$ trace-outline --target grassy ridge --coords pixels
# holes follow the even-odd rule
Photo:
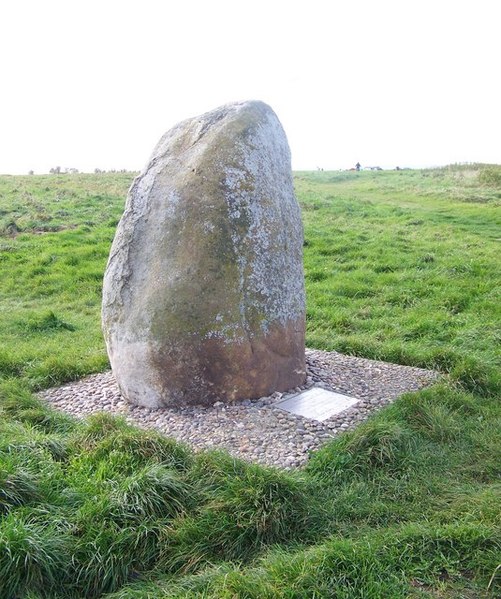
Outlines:
[[[99,323],[101,280],[110,243],[132,176],[121,174],[0,178],[0,493],[0,599],[23,597],[35,599],[198,597],[212,598],[411,597],[495,597],[501,590],[501,453],[501,408],[499,401],[499,263],[501,169],[493,167],[366,173],[297,173],[296,186],[305,221],[305,259],[308,305],[308,345],[440,369],[451,374],[450,382],[406,396],[351,433],[344,434],[315,454],[301,474],[247,465],[218,452],[194,456],[188,449],[154,433],[135,430],[121,421],[99,415],[82,423],[50,410],[32,397],[32,391],[107,367]]]

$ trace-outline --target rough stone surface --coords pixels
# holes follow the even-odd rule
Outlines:
[[[255,398],[303,384],[305,377],[304,338],[305,307],[302,256],[303,233],[299,207],[294,195],[288,144],[280,122],[270,107],[260,102],[233,103],[179,124],[162,136],[144,172],[134,181],[112,247],[103,287],[103,327],[112,369],[123,396],[132,404],[153,407],[234,401],[240,398]]]
[[[248,461],[285,468],[292,468],[304,465],[313,451],[343,432],[354,428],[376,411],[390,403],[405,392],[416,391],[436,381],[439,376],[436,372],[315,350],[306,350],[307,376],[306,383],[289,394],[275,393],[270,396],[252,400],[248,399],[226,405],[219,400],[208,406],[190,406],[153,409],[129,405],[121,395],[111,372],[91,376],[81,381],[42,392],[40,396],[56,408],[79,417],[102,411],[124,416],[130,422],[145,428],[152,428],[189,445],[196,450],[216,448],[225,449],[234,456]],[[322,422],[285,412],[278,407],[282,400],[302,390],[318,386],[359,399],[358,403]]]

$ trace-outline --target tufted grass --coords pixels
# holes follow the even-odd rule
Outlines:
[[[241,598],[491,598],[501,594],[501,415],[499,379],[499,271],[500,209],[499,166],[474,165],[424,171],[341,173],[296,173],[295,183],[305,222],[305,264],[308,303],[307,338],[310,346],[441,370],[448,378],[428,389],[404,396],[353,432],[343,434],[314,454],[303,472],[289,472],[249,465],[218,451],[194,455],[188,448],[151,431],[138,430],[121,419],[102,414],[80,422],[48,408],[31,392],[107,368],[99,316],[102,273],[131,174],[0,177],[0,599],[49,599]]]

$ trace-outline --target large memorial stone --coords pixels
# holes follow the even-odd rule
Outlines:
[[[162,136],[145,170],[134,180],[110,253],[103,289],[103,329],[111,365],[122,394],[133,404],[154,407],[207,403],[257,397],[301,385],[305,378],[304,332],[305,320],[304,279],[302,261],[303,233],[300,212],[293,190],[289,148],[282,126],[271,108],[260,102],[233,103],[179,124]]]

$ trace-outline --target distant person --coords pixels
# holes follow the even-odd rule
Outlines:
[[[355,166],[356,170],[356,171],[360,171],[361,167],[361,165],[358,161]]]

